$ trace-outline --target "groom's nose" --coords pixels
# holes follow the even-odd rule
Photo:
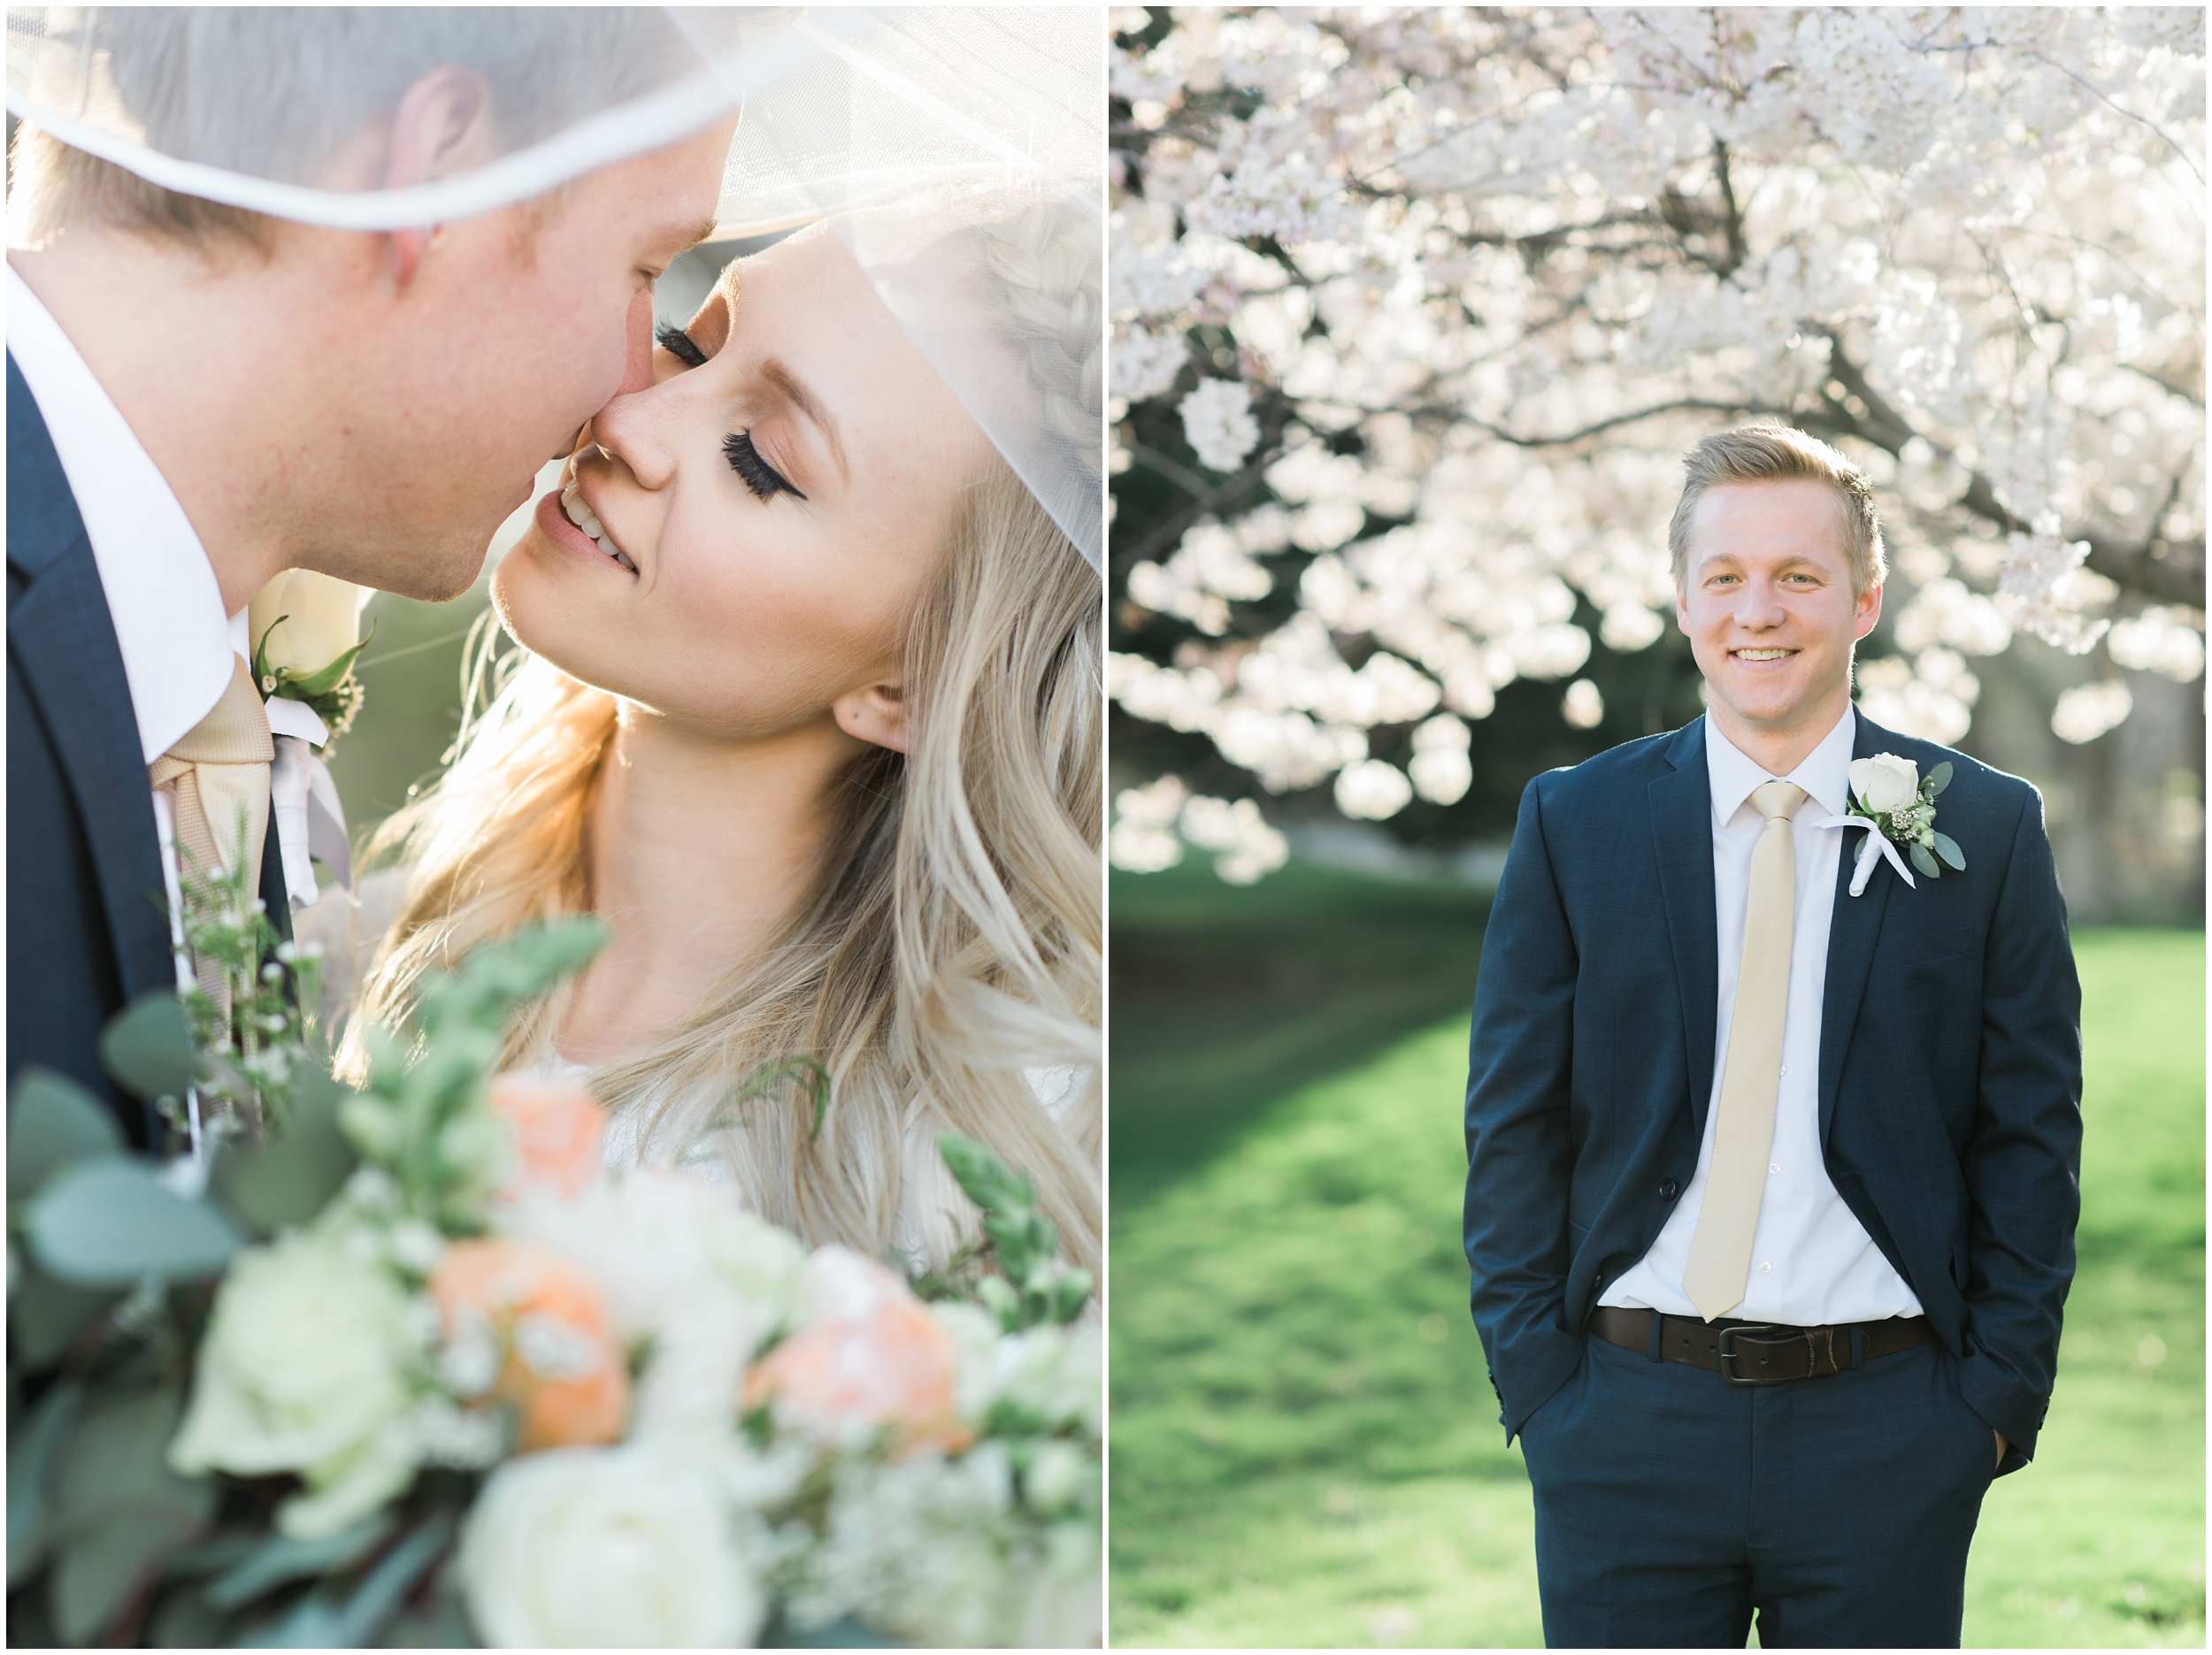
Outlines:
[[[1738,597],[1734,618],[1738,624],[1749,628],[1764,628],[1780,624],[1788,615],[1772,583],[1756,579],[1747,579]]]
[[[623,396],[650,387],[654,381],[652,361],[654,326],[653,293],[649,289],[639,292],[633,299],[626,318],[626,352],[624,376],[616,395]]]

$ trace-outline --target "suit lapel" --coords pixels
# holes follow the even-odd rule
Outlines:
[[[1672,769],[1648,785],[1655,854],[1678,988],[1688,1063],[1688,1082],[1694,1122],[1701,1133],[1711,1092],[1717,1023],[1717,954],[1709,779],[1705,758],[1704,722],[1701,718],[1679,732],[1664,754]]]
[[[13,578],[8,619],[9,647],[74,799],[96,873],[126,999],[174,982],[152,804],[122,661],[88,540],[37,407],[11,358],[8,364],[9,469],[8,552]],[[16,900],[35,900],[37,893],[14,893]]]
[[[1878,866],[1859,898],[1847,894],[1854,866],[1866,834],[1862,830],[1843,830],[1826,964],[1822,1013],[1819,1069],[1819,1127],[1821,1141],[1825,1146],[1833,1117],[1844,1053],[1847,1048],[1870,972],[1881,923],[1891,889],[1897,882],[1893,870]],[[1898,745],[1895,738],[1855,713],[1853,759],[1868,757]]]

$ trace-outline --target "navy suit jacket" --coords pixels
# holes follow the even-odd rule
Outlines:
[[[1696,1168],[1716,1060],[1717,948],[1705,720],[1631,744],[1529,783],[1485,939],[1473,1018],[1465,1122],[1469,1168],[1463,1222],[1473,1308],[1509,1438],[1583,1360],[1585,1323],[1600,1294],[1647,1252]],[[1818,1099],[1825,1168],[1838,1192],[1924,1306],[1935,1336],[1958,1361],[1962,1396],[2011,1445],[2004,1470],[2031,1458],[2052,1387],[2063,1301],[2073,1273],[2080,1129],[2079,989],[2037,791],[1960,753],[1885,731],[1859,716],[1853,757],[1887,752],[1955,772],[1939,803],[1940,826],[1961,847],[1968,867],[1907,887],[1885,862],[1857,899],[1847,892],[1862,834],[1849,831],[1839,862],[1823,1002]]]
[[[7,363],[8,451],[7,530],[7,1074],[11,1083],[27,1062],[58,1069],[108,1100],[134,1145],[158,1147],[159,1120],[115,1088],[97,1060],[96,1037],[104,1022],[137,996],[176,985],[153,808],[133,704],[103,586],[78,508],[39,410],[11,354]],[[278,929],[288,931],[288,909],[273,826],[265,851],[262,893]]]

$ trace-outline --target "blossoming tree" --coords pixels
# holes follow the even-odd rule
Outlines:
[[[1550,728],[1624,739],[1695,713],[1697,684],[1673,628],[1664,530],[1686,448],[1711,429],[1777,417],[1836,442],[1870,471],[1886,502],[1893,568],[1883,629],[1862,653],[1860,695],[1878,722],[1947,743],[1967,738],[1986,678],[2012,670],[2060,743],[2091,743],[2126,720],[2144,685],[2196,681],[2204,663],[2202,11],[2192,9],[1175,11],[1113,12],[1112,326],[1118,639],[1109,680],[1126,739],[1111,854],[1125,869],[1158,869],[1199,845],[1229,879],[1256,879],[1286,854],[1262,801],[1329,785],[1344,816],[1449,820],[1484,759],[1478,728],[1512,686],[1544,682]],[[1637,678],[1625,661],[1675,662]]]

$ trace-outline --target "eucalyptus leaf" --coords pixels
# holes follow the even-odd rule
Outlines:
[[[344,1568],[359,1560],[390,1533],[394,1523],[388,1514],[380,1514],[334,1536],[309,1542],[273,1534],[245,1558],[210,1583],[205,1592],[209,1603],[219,1609],[237,1609],[272,1588],[296,1579]]]
[[[27,1239],[38,1265],[62,1281],[85,1286],[125,1286],[150,1273],[173,1280],[216,1274],[244,1243],[236,1230],[218,1208],[206,1202],[184,1200],[164,1186],[151,1164],[121,1155],[105,1155],[73,1163],[55,1176],[31,1202],[27,1215]]]
[[[58,1360],[79,1336],[122,1297],[118,1290],[111,1288],[90,1289],[60,1282],[27,1263],[20,1267],[15,1290],[9,1301],[10,1360],[19,1368],[37,1372]]]
[[[764,1632],[760,1647],[856,1649],[901,1647],[895,1640],[887,1639],[849,1615],[817,1628],[801,1629],[778,1617]]]
[[[79,1536],[59,1552],[49,1578],[50,1605],[57,1631],[70,1644],[85,1644],[99,1640],[165,1558],[188,1538],[162,1517],[143,1513],[119,1513],[108,1523]]]
[[[210,1481],[183,1478],[169,1467],[165,1455],[182,1409],[182,1393],[173,1388],[91,1397],[58,1466],[52,1520],[56,1559],[50,1577],[50,1598],[57,1631],[69,1643],[86,1643],[107,1630],[134,1593],[167,1559],[193,1543],[213,1511],[218,1491]]]
[[[1909,848],[1909,857],[1916,870],[1931,879],[1940,878],[1940,867],[1926,847],[1915,841]]]
[[[1955,870],[1963,871],[1966,866],[1962,853],[1953,839],[1939,831],[1933,833],[1933,846],[1936,854]]]
[[[344,1644],[356,1648],[373,1644],[406,1593],[449,1544],[457,1525],[452,1513],[441,1512],[421,1525],[380,1559],[364,1579],[346,1604],[340,1617]]]
[[[43,1558],[50,1526],[47,1511],[50,1476],[82,1397],[83,1386],[73,1382],[57,1382],[9,1434],[7,1475],[7,1519],[8,1584],[11,1591],[30,1575]]]
[[[240,1638],[238,1647],[306,1648],[346,1648],[345,1622],[340,1612],[322,1598],[311,1595],[300,1600],[288,1613]]]
[[[233,1621],[209,1605],[204,1593],[195,1585],[184,1584],[166,1590],[149,1621],[149,1643],[154,1647],[204,1650],[227,1646],[233,1636]]]
[[[1953,764],[1948,761],[1943,761],[1928,772],[1929,797],[1939,795],[1950,785],[1954,771]]]
[[[70,1162],[88,1156],[120,1152],[125,1146],[123,1136],[110,1109],[83,1086],[54,1070],[27,1065],[10,1091],[7,1137],[7,1192],[12,1202],[33,1195],[50,1175]]]
[[[291,1122],[255,1151],[225,1153],[217,1160],[212,1182],[215,1194],[226,1208],[262,1234],[272,1233],[288,1225],[303,1223],[319,1213],[357,1165],[358,1154],[339,1123],[339,1109],[353,1093],[319,1070],[307,1077],[296,1098]]]
[[[105,1025],[98,1042],[103,1064],[123,1087],[139,1098],[180,1097],[194,1082],[198,1058],[186,1027],[181,1004],[173,990],[159,990],[142,995]]]

